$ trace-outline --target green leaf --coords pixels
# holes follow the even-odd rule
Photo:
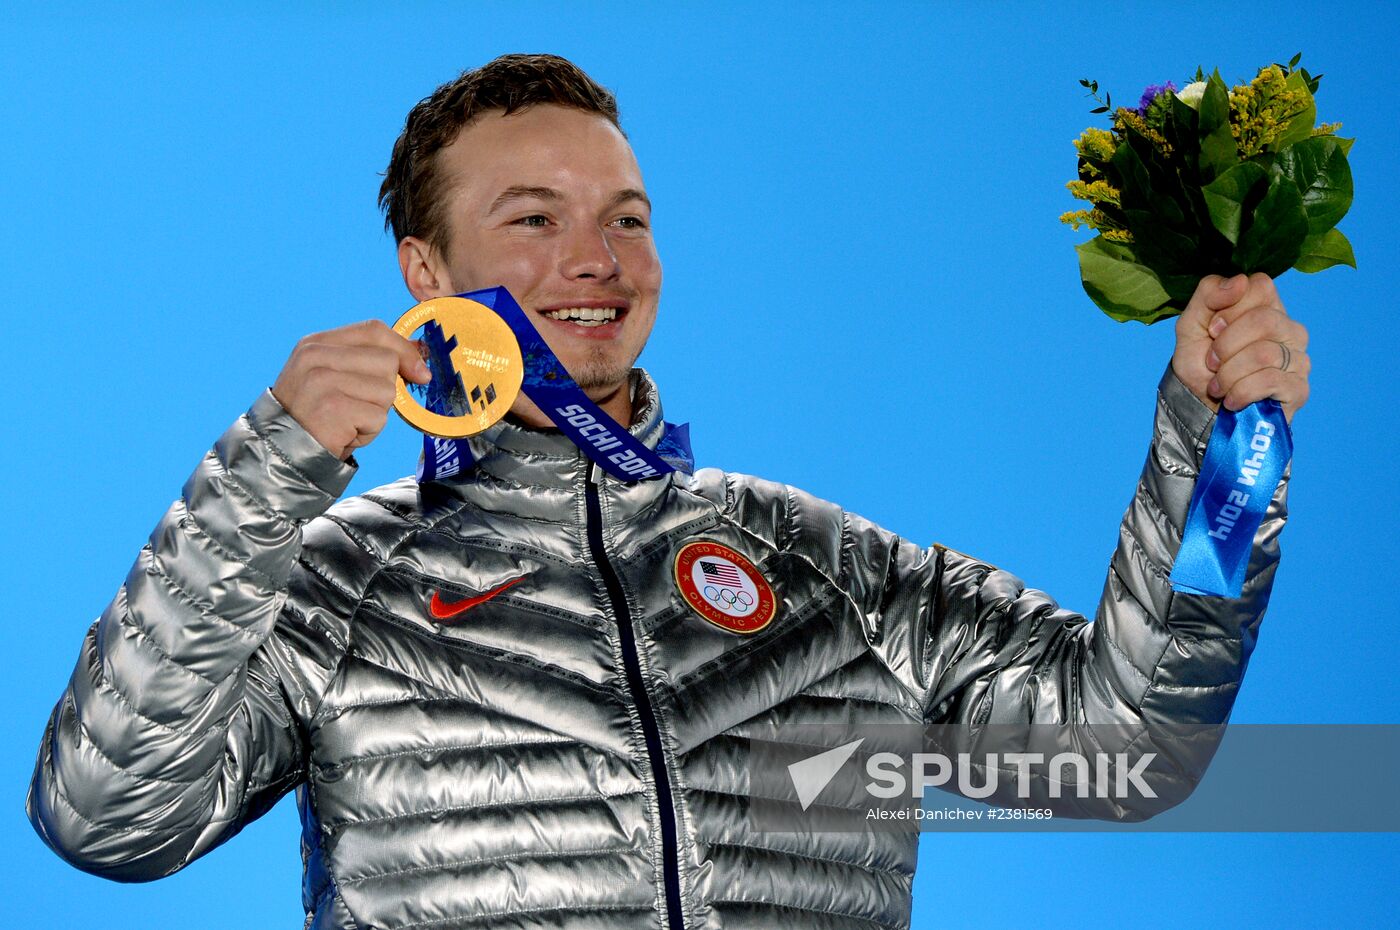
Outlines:
[[[1229,110],[1228,89],[1216,69],[1206,81],[1206,88],[1198,109],[1200,116],[1199,128],[1203,136],[1212,132],[1222,125],[1229,127]]]
[[[1345,138],[1332,136],[1341,148],[1343,154],[1349,156],[1351,148],[1355,141],[1355,138]]]
[[[1120,200],[1125,208],[1148,208],[1160,221],[1176,225],[1183,224],[1185,216],[1186,193],[1177,174],[1149,140],[1130,129],[1125,132],[1123,142],[1116,149],[1111,162],[1122,181]]]
[[[1332,228],[1321,234],[1309,235],[1304,241],[1301,255],[1292,267],[1304,273],[1315,273],[1338,264],[1345,264],[1355,268],[1356,264],[1351,245],[1347,239],[1339,230]]]
[[[1160,214],[1149,211],[1126,209],[1124,213],[1127,220],[1127,226],[1134,238],[1134,250],[1139,260],[1159,274],[1177,274],[1198,265],[1199,242],[1196,237],[1164,223]]]
[[[1307,217],[1309,234],[1319,234],[1336,225],[1348,211],[1353,199],[1353,180],[1347,159],[1337,139],[1323,136],[1309,138],[1289,146],[1278,152],[1276,162],[1279,170],[1297,186],[1302,196],[1303,207]]]
[[[1229,129],[1229,123],[1225,123],[1209,135],[1202,138],[1200,159],[1201,179],[1207,183],[1239,164],[1239,149],[1235,143],[1235,135]]]
[[[1181,312],[1181,308],[1170,306],[1171,299],[1158,278],[1150,269],[1136,262],[1131,249],[1121,244],[1112,243],[1099,236],[1076,247],[1079,258],[1081,278],[1085,291],[1102,311],[1119,322],[1134,320],[1149,324]]]
[[[1203,182],[1208,183],[1239,162],[1237,146],[1230,128],[1228,91],[1216,71],[1211,77],[1199,105],[1198,131],[1200,139],[1200,151],[1199,164]]]
[[[1114,153],[1112,167],[1119,180],[1120,200],[1127,227],[1133,234],[1135,259],[1161,274],[1179,274],[1194,270],[1202,263],[1200,237],[1203,222],[1193,201],[1192,189],[1198,183],[1191,179],[1184,179],[1173,164],[1147,139],[1129,128],[1123,133],[1123,141]]]
[[[1270,174],[1268,188],[1263,198],[1245,223],[1238,243],[1232,257],[1243,273],[1263,272],[1275,278],[1295,263],[1300,255],[1303,241],[1308,233],[1307,217],[1303,209],[1302,195],[1296,186],[1276,168]]]
[[[1306,78],[1297,71],[1288,76],[1285,86],[1290,90],[1300,91],[1306,95],[1306,107],[1299,115],[1293,118],[1279,138],[1268,146],[1269,151],[1278,151],[1286,146],[1309,138],[1316,121],[1316,109],[1315,102],[1309,90]]]
[[[1202,273],[1181,275],[1159,275],[1159,280],[1171,299],[1173,306],[1184,308],[1188,303],[1199,285]]]
[[[1167,136],[1174,146],[1189,138],[1193,151],[1196,147],[1199,117],[1198,112],[1173,93],[1170,103],[1171,120],[1167,121],[1173,132]]]
[[[1120,180],[1120,200],[1125,206],[1131,203],[1146,204],[1151,194],[1151,183],[1146,166],[1133,147],[1132,142],[1135,135],[1130,132],[1114,151],[1110,164]]]
[[[1267,175],[1263,168],[1252,162],[1241,162],[1222,174],[1202,190],[1212,224],[1231,244],[1238,244],[1242,226],[1250,208],[1263,197]]]

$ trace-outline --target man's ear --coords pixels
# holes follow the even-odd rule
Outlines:
[[[446,264],[440,252],[426,241],[412,236],[401,239],[398,245],[398,258],[402,276],[408,289],[415,299],[420,302],[434,297],[451,296],[456,293],[446,269]]]

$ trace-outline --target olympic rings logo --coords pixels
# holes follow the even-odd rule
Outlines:
[[[754,604],[754,598],[745,591],[734,591],[727,588],[719,588],[713,585],[706,585],[703,591],[704,596],[709,600],[725,608],[733,610],[746,610]]]

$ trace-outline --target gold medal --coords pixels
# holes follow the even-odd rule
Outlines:
[[[461,297],[439,297],[422,302],[404,314],[394,325],[393,330],[407,339],[427,323],[436,322],[449,349],[448,359],[461,384],[460,406],[470,412],[454,417],[430,412],[413,397],[402,377],[398,378],[394,409],[407,423],[424,433],[442,438],[464,438],[481,433],[499,421],[510,409],[519,393],[523,379],[524,365],[518,341],[507,323],[485,305]]]

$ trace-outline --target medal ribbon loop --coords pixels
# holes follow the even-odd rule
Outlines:
[[[655,451],[645,445],[586,396],[536,330],[532,322],[503,286],[456,295],[489,307],[509,325],[520,345],[525,370],[521,390],[545,413],[554,424],[590,458],[613,477],[629,482],[658,477],[677,470],[693,472],[694,464],[689,441],[688,424],[664,424],[664,433]],[[449,477],[471,466],[475,460],[467,440],[445,439],[424,435],[424,455],[417,474],[419,483]],[[450,411],[433,408],[442,406],[442,400],[430,393],[427,406],[433,412],[448,415]]]
[[[1250,405],[1236,413],[1220,407],[1194,489],[1181,544],[1170,578],[1174,590],[1183,593],[1239,598],[1255,536],[1292,455],[1292,433],[1278,401],[1268,399]]]

